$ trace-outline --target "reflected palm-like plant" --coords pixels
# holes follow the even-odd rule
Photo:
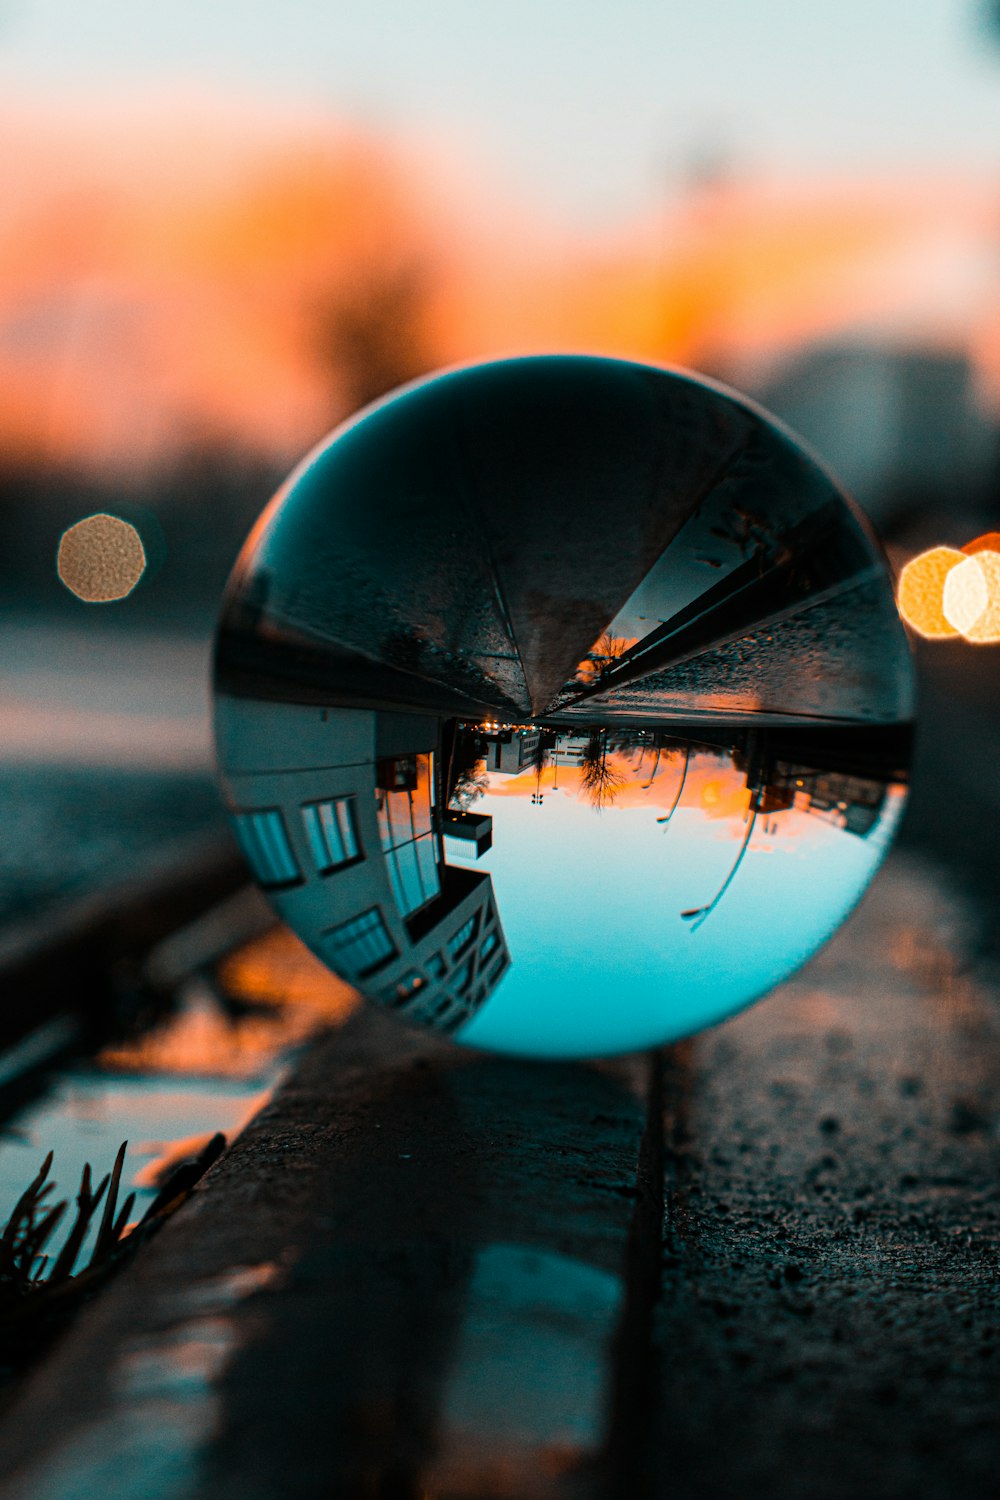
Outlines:
[[[535,805],[541,805],[543,798],[541,787],[541,777],[545,766],[549,763],[551,746],[554,737],[541,733],[538,738],[537,742],[529,751],[525,759],[526,766],[535,771],[535,789],[531,797],[531,802]]]
[[[485,758],[481,758],[471,767],[462,769],[458,772],[448,805],[460,811],[467,811],[490,789]]]
[[[662,753],[662,746],[658,743],[655,748],[655,754],[651,773],[647,782],[643,783],[643,788],[647,789],[651,787],[656,776],[659,766]]]
[[[463,725],[455,725],[443,748],[444,788],[444,806],[468,812],[472,805],[482,797],[488,789],[488,776],[480,733]]]

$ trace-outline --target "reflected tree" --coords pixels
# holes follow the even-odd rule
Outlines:
[[[488,775],[481,737],[477,730],[453,721],[446,729],[442,737],[442,763],[444,774],[444,805],[460,811],[468,811],[488,790]]]
[[[611,805],[628,780],[625,774],[615,766],[609,758],[606,730],[594,730],[589,737],[580,761],[581,777],[581,787],[587,799],[598,812]]]
[[[601,636],[587,653],[578,666],[576,674],[576,682],[591,685],[600,681],[630,649],[634,642],[605,632]]]
[[[550,760],[550,752],[555,742],[555,735],[543,733],[539,734],[537,743],[530,748],[525,758],[526,767],[535,771],[535,788],[531,800],[533,804],[540,805],[543,799],[543,794],[541,788],[541,778],[543,770]]]
[[[457,776],[450,800],[450,806],[461,811],[469,811],[475,802],[479,800],[488,789],[489,784],[485,757],[469,768],[462,769]]]

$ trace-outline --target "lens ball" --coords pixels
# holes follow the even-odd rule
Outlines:
[[[221,785],[250,868],[282,917],[324,961],[379,1006],[465,1044],[533,1057],[602,1056],[673,1040],[728,1017],[795,971],[841,923],[874,873],[903,809],[913,696],[910,660],[883,557],[864,521],[813,458],[759,408],[707,380],[641,364],[590,357],[533,357],[452,370],[400,390],[339,429],[299,466],[260,519],[236,564],[223,605],[216,651],[216,734]]]

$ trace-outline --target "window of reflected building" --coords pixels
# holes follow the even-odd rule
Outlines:
[[[394,897],[401,915],[406,919],[437,897],[441,890],[438,838],[433,826],[433,753],[399,757],[378,763],[376,783],[376,800],[379,831]]]
[[[323,950],[331,965],[348,978],[361,979],[371,975],[396,956],[397,950],[381,912],[376,906],[323,933]]]
[[[301,811],[310,849],[317,871],[321,874],[328,874],[361,858],[353,795],[305,805]]]
[[[302,875],[291,844],[281,809],[270,808],[253,811],[237,812],[233,814],[234,825],[238,841],[254,876],[261,886],[272,889],[290,886],[301,882]]]

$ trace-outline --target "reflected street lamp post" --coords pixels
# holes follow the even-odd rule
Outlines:
[[[681,911],[682,919],[691,923],[691,930],[696,931],[717,906],[732,882],[747,852],[760,807],[761,797],[760,790],[756,790],[750,807],[746,833],[735,861],[720,889],[710,903],[698,908]]]
[[[668,825],[681,800],[689,768],[691,755],[691,748],[689,744],[685,750],[684,765],[679,785],[673,803],[665,815],[657,819],[657,824]]]

